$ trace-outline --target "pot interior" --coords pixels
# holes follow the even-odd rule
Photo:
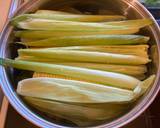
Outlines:
[[[104,14],[118,14],[123,15],[127,17],[127,19],[137,19],[147,17],[149,17],[149,15],[143,14],[144,10],[142,11],[140,10],[130,3],[130,4],[124,0],[89,0],[85,1],[79,0],[49,0],[43,0],[45,1],[38,0],[36,3],[30,2],[25,6],[18,11],[17,14],[28,13],[36,11],[38,9],[57,10],[61,10],[65,11],[67,10],[72,11],[75,13],[94,14],[98,14],[104,12],[106,13]],[[159,57],[158,52],[156,39],[154,29],[156,26],[153,25],[152,27],[147,27],[142,29],[139,33],[143,35],[150,36],[151,38],[149,45],[151,46],[149,50],[150,58],[153,60],[151,64],[150,62],[148,65],[149,72],[147,73],[148,77],[151,74],[157,74],[159,63],[158,59]],[[11,86],[14,93],[16,90],[18,81],[23,80],[21,79],[32,77],[33,72],[27,71],[18,70],[9,68],[6,68],[6,72]],[[17,49],[23,47],[19,45],[15,45],[14,42],[19,41],[19,39],[14,37],[14,29],[11,29],[13,30],[9,33],[9,37],[6,42],[4,51],[5,53],[5,57],[12,58],[18,57],[17,56]],[[25,103],[22,99],[22,98],[17,95],[18,100],[19,100],[29,108],[37,115],[48,121],[64,126],[76,126],[76,125],[66,120],[57,118],[58,117],[50,117],[36,110]],[[147,93],[142,97],[141,97],[139,101],[132,106],[132,108],[127,111],[124,115],[130,111],[134,107],[142,101],[147,94]],[[107,120],[104,122],[99,122],[101,123],[96,125],[98,125],[108,123],[121,117],[118,117],[112,120]]]

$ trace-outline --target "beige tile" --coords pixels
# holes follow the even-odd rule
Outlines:
[[[9,10],[10,4],[11,4],[11,0],[0,0],[0,32],[2,30],[6,20]]]

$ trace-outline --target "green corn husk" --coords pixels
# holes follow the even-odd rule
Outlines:
[[[14,18],[13,18],[11,22],[13,23],[11,24],[18,24],[18,22],[28,19],[44,19],[55,20],[70,21],[85,22],[95,22],[110,21],[120,20],[124,20],[125,18],[124,16],[116,15],[82,15],[78,14],[80,15],[74,14],[58,14],[54,13],[56,14],[24,14],[17,16]]]
[[[130,20],[122,21],[108,22],[103,24],[109,25],[113,25],[114,27],[114,25],[119,26],[123,26],[132,27],[136,28],[134,27],[141,28],[142,28],[153,24],[153,20],[151,19],[138,19],[134,20]]]
[[[38,47],[57,47],[74,46],[80,46],[97,45],[120,45],[124,44],[125,45],[134,44],[138,44],[147,43],[149,41],[149,37],[137,35],[92,35],[88,36],[75,36],[57,37],[51,38],[37,41],[29,42],[20,43],[23,44],[27,46]]]
[[[96,105],[96,107],[90,105],[89,107],[87,106],[78,105],[63,103],[46,100],[36,98],[28,97],[24,97],[25,100],[34,107],[39,110],[49,115],[50,116],[55,116],[61,119],[65,119],[70,121],[74,123],[80,127],[87,127],[95,125],[101,123],[101,121],[113,119],[113,118],[117,117],[122,114],[128,109],[132,106],[129,104],[100,104]]]
[[[120,31],[122,30],[114,31],[116,30],[108,31],[97,31],[87,32],[83,31],[79,32],[63,31],[59,32],[52,30],[54,31],[46,31],[30,30],[16,31],[15,34],[16,37],[19,37],[29,39],[38,39],[36,40],[51,38],[55,37],[72,36],[70,35],[75,36],[79,36],[94,35],[111,35],[113,34],[118,35],[122,35],[133,34],[139,31],[139,29],[131,29],[133,30],[123,31],[125,30]]]
[[[0,65],[12,67],[16,68],[21,69],[38,72],[45,73],[53,74],[57,75],[61,75],[66,76],[72,78],[78,78],[83,80],[101,84],[113,86],[123,88],[130,89],[134,89],[140,82],[139,80],[135,78],[130,76],[117,73],[109,72],[105,71],[93,70],[91,69],[74,67],[61,65],[51,64],[42,63],[34,62],[22,61],[7,59],[0,58]]]
[[[78,67],[93,69],[105,71],[115,72],[129,75],[138,76],[138,78],[144,79],[143,78],[145,77],[140,75],[143,74],[147,72],[147,67],[144,65],[133,66],[129,65],[120,65],[106,64],[90,63],[80,63],[70,62],[66,62],[58,60],[52,60],[39,57],[38,59],[38,57],[28,56],[21,56],[15,59],[18,60],[22,60],[27,61],[40,62],[56,64],[63,65]]]
[[[100,23],[89,23],[81,22],[63,21],[52,20],[40,19],[31,19],[27,20],[20,22],[16,25],[18,28],[30,30],[53,30],[57,32],[98,32],[96,31],[100,32],[109,31],[111,33],[115,34],[115,32],[124,33],[128,33],[128,31],[137,31],[138,28],[130,28],[121,26],[117,26],[107,25]]]
[[[22,56],[33,56],[38,57],[51,59],[55,59],[67,61],[84,62],[90,62],[101,63],[116,64],[137,65],[146,64],[150,62],[151,60],[147,58],[131,55],[113,54],[113,53],[95,52],[82,51],[72,50],[53,50],[43,49],[45,50],[37,49],[19,49],[18,52],[19,55]]]

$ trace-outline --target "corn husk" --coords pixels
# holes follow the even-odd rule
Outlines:
[[[28,96],[26,97],[25,95],[24,99],[31,105],[37,109],[51,116],[56,116],[62,119],[65,119],[70,121],[76,124],[81,127],[94,125],[100,123],[103,121],[109,120],[114,118],[117,117],[122,114],[132,106],[135,101],[131,102],[119,102],[97,103],[99,104],[95,103],[90,104],[86,103],[81,103],[65,102],[59,101],[59,102],[51,100],[47,100],[42,98],[35,98]],[[153,75],[147,79],[137,86],[133,92],[135,94],[134,97],[135,100],[144,94],[149,88],[153,82],[155,78],[155,75]],[[43,86],[46,86],[46,84],[44,85],[43,83]]]
[[[28,70],[38,72],[47,73],[51,74],[67,76],[68,77],[82,79],[82,80],[100,84],[108,85],[116,87],[124,88],[129,89],[134,89],[140,81],[139,80],[135,78],[130,76],[117,73],[96,70],[84,68],[67,66],[62,65],[50,64],[34,62],[22,61],[17,60],[5,59],[1,58],[0,61],[0,65],[12,67],[20,69]]]
[[[104,46],[76,46],[66,47],[62,47],[48,48],[51,49],[58,49],[73,50],[89,51],[103,52],[112,53],[114,53],[128,55],[134,55],[148,58],[148,50],[149,46],[147,45],[106,45]]]
[[[30,42],[26,42],[20,43],[27,46],[38,47],[57,47],[74,46],[79,46],[96,45],[123,45],[140,44],[145,44],[149,41],[149,37],[137,35],[91,35],[89,36],[76,36],[56,37],[42,40]]]
[[[77,62],[79,63],[73,62],[65,62],[60,60],[56,60],[44,59],[36,57],[30,56],[21,56],[15,59],[17,60],[21,60],[28,61],[39,62],[55,64],[71,66],[77,67],[81,67],[86,68],[100,70],[105,71],[116,72],[124,74],[132,75],[134,76],[143,74],[147,72],[147,67],[144,65],[140,65],[136,66],[132,65],[121,65],[107,64],[91,63],[83,63]]]
[[[147,72],[147,67],[144,65],[132,66],[134,65],[122,65],[106,64],[90,63],[81,63],[77,62],[79,63],[73,62],[66,62],[58,60],[53,61],[49,59],[43,59],[39,57],[38,59],[38,57],[28,56],[22,56],[15,59],[18,60],[22,60],[27,61],[40,62],[54,64],[64,65],[78,67],[86,68],[91,69],[106,71],[114,72],[130,75],[135,77],[141,80],[143,80],[145,78],[145,74],[143,74]]]
[[[107,25],[99,23],[89,23],[81,22],[63,21],[50,20],[42,19],[31,19],[24,21],[20,22],[15,26],[22,29],[31,30],[53,30],[57,32],[104,32],[104,31],[111,34],[125,34],[138,32],[140,30],[137,28],[130,28],[121,26],[117,26]]]
[[[127,31],[123,30],[122,31],[120,30],[102,31],[93,31],[87,32],[83,31],[79,32],[72,31],[74,32],[70,31],[62,31],[60,32],[52,30],[47,31],[33,30],[29,30],[17,31],[15,32],[15,36],[18,37],[30,39],[35,39],[37,40],[51,38],[56,37],[69,36],[73,35],[71,36],[79,36],[94,35],[114,35],[112,34],[119,35],[124,35],[137,33],[140,30],[138,29],[132,29],[131,31],[131,29]]]
[[[133,27],[142,28],[150,25],[153,24],[153,20],[151,19],[137,19],[135,20],[128,20],[122,21],[108,22],[107,22],[103,24],[110,25],[116,25],[120,26]]]
[[[120,20],[124,20],[125,18],[124,16],[116,15],[86,15],[80,14],[82,15],[78,14],[80,15],[74,14],[66,14],[68,13],[64,14],[60,13],[51,14],[47,13],[48,14],[43,13],[39,14],[35,13],[37,14],[24,14],[17,16],[16,17],[12,19],[12,23],[14,24],[18,24],[18,22],[28,19],[44,19],[65,21],[71,21],[86,22],[96,22],[109,21]]]
[[[23,96],[27,96],[44,99],[56,101],[60,102],[73,103],[83,104],[84,103],[112,103],[131,102],[140,96],[144,94],[146,90],[150,87],[152,83],[155,78],[154,74],[147,79],[139,83],[133,91],[112,87],[105,85],[91,83],[79,81],[62,79],[58,78],[51,78],[43,77],[35,78],[31,78],[23,80],[18,83],[17,92],[19,94]]]
[[[99,105],[95,107],[95,105],[90,105],[89,108],[87,104],[87,106],[78,105],[63,103],[52,101],[35,98],[28,97],[24,97],[25,100],[34,107],[39,110],[43,112],[44,112],[50,116],[59,117],[60,119],[64,119],[68,120],[72,122],[80,127],[86,127],[98,124],[102,122],[103,121],[109,120],[114,118],[117,117],[125,112],[130,106],[131,105],[125,104],[107,104]]]
[[[63,50],[43,49],[45,50],[37,49],[19,49],[18,52],[19,55],[22,56],[33,56],[38,57],[52,59],[50,60],[55,59],[56,61],[56,59],[60,60],[76,62],[89,62],[98,63],[115,64],[120,64],[137,65],[146,64],[150,62],[151,60],[147,58],[143,57],[136,56],[132,55],[128,55],[116,54],[110,53],[98,52],[94,52],[71,50]]]
[[[23,96],[28,96],[32,97],[45,99],[49,100],[66,102],[81,103],[98,103],[117,102],[128,102],[133,100],[135,95],[134,95],[133,91],[111,87],[110,86],[84,82],[81,81],[69,80],[55,78],[51,78],[41,77],[39,78],[32,78],[23,80],[18,83],[17,92],[19,94]]]

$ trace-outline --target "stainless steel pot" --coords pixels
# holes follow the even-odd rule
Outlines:
[[[77,8],[81,9],[85,11],[91,11],[96,14],[98,8],[111,10],[117,14],[121,14],[125,15],[128,19],[149,18],[153,19],[154,23],[152,26],[141,30],[141,33],[145,35],[150,35],[152,38],[150,42],[150,56],[154,61],[148,65],[149,71],[148,75],[154,73],[156,74],[156,79],[154,83],[150,89],[137,103],[131,110],[122,116],[109,122],[106,122],[97,126],[98,127],[112,128],[116,127],[120,127],[130,122],[139,116],[152,102],[155,98],[160,88],[160,66],[159,62],[160,58],[160,31],[156,22],[149,12],[136,0],[89,0],[85,1],[79,0],[43,0],[32,0],[25,4],[20,7],[15,14],[16,15],[30,12],[34,11],[38,9],[57,9],[61,7],[68,6],[73,6]],[[15,92],[16,87],[16,83],[19,79],[15,76],[21,72],[8,68],[0,67],[0,83],[5,94],[14,108],[24,117],[36,125],[42,127],[46,128],[61,127],[66,127],[62,125],[54,123],[43,117],[38,114],[27,106]],[[10,48],[11,43],[15,41],[13,34],[13,28],[8,21],[5,28],[2,33],[0,41],[0,57],[6,57],[13,58],[17,55],[14,49]]]

